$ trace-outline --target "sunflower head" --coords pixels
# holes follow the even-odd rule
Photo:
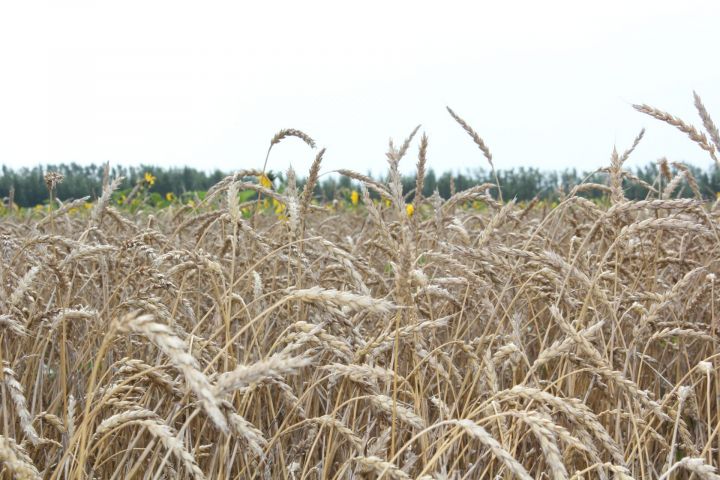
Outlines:
[[[408,217],[412,217],[414,214],[414,209],[415,211],[413,204],[407,204],[406,207],[406,212]]]
[[[264,174],[258,177],[259,182],[262,187],[269,189],[271,189],[273,184],[272,181],[268,175]]]

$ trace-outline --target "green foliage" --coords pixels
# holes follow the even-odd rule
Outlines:
[[[61,172],[65,180],[58,185],[56,195],[61,200],[78,198],[88,195],[94,200],[102,193],[103,167],[98,165],[83,166],[73,163],[68,164],[39,166],[14,170],[2,165],[0,180],[0,196],[6,206],[12,188],[14,192],[14,203],[24,208],[48,203],[48,194],[43,177],[47,171]],[[143,179],[146,172],[150,172],[155,178],[153,184],[144,186],[143,200],[145,204],[159,207],[168,204],[167,194],[172,193],[177,200],[184,203],[193,198],[203,200],[205,191],[224,177],[227,173],[217,170],[211,173],[187,167],[181,168],[163,168],[150,166],[130,167],[115,166],[108,172],[111,178],[122,176],[124,180],[117,193],[127,195]],[[586,181],[607,184],[607,175],[603,173],[579,173],[574,169],[568,169],[561,172],[545,172],[538,169],[521,167],[517,169],[499,170],[498,175],[505,199],[516,198],[520,201],[529,200],[535,197],[552,201],[557,200],[563,192],[568,193],[574,186]],[[481,169],[458,174],[445,172],[438,176],[432,169],[426,172],[423,195],[428,198],[436,189],[444,199],[451,195],[451,177],[457,192],[484,183],[495,183],[491,172]],[[347,200],[351,191],[358,188],[348,177],[326,177],[316,185],[314,197],[324,201]],[[708,171],[693,167],[688,167],[697,181],[701,193],[705,198],[714,199],[716,192],[720,191],[720,173],[716,167]],[[636,169],[634,174],[648,184],[663,188],[668,181],[660,177],[658,166],[654,163]],[[628,199],[644,199],[649,191],[641,185],[625,180],[623,185]],[[404,190],[411,201],[415,182],[415,176],[405,176],[402,180]],[[685,198],[693,194],[684,180],[676,193]],[[244,191],[238,196],[241,202],[255,198],[254,191]],[[284,189],[284,179],[282,174],[268,174],[277,179],[276,184],[280,190]],[[590,198],[600,198],[603,192],[590,191],[582,194]],[[305,181],[299,178],[297,187],[302,188]],[[378,196],[372,192],[373,199]]]
[[[73,163],[67,164],[40,166],[15,170],[2,166],[0,178],[0,197],[5,198],[9,196],[11,188],[14,188],[14,204],[25,207],[46,203],[49,198],[43,177],[46,172],[51,171],[61,173],[65,178],[57,187],[57,199],[79,198],[88,195],[95,199],[101,195],[104,170],[102,165],[82,166]],[[121,176],[125,178],[119,189],[130,191],[148,171],[156,178],[149,191],[159,194],[163,199],[169,191],[177,195],[187,192],[207,190],[226,175],[218,170],[209,173],[191,168],[161,168],[143,165],[138,167],[112,167],[109,173],[110,178]]]

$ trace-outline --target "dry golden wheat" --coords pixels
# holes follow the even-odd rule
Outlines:
[[[716,478],[720,457],[719,291],[720,215],[704,201],[688,166],[662,160],[656,181],[646,186],[622,166],[644,136],[642,131],[626,151],[616,151],[594,181],[562,192],[556,209],[538,198],[526,204],[502,201],[495,183],[454,192],[450,200],[403,191],[399,162],[418,143],[416,190],[421,192],[428,163],[428,138],[416,129],[401,143],[389,145],[387,182],[342,169],[360,193],[357,206],[319,205],[315,195],[324,149],[317,154],[304,189],[289,169],[286,188],[261,179],[264,169],[243,169],[219,181],[197,205],[136,212],[110,205],[120,180],[108,180],[91,210],[75,211],[82,201],[60,201],[50,214],[8,213],[0,224],[0,387],[3,392],[0,414],[0,478],[270,478],[640,478]],[[696,105],[707,134],[664,112],[643,105],[640,110],[679,128],[711,154],[718,146],[717,129],[697,96]],[[239,199],[244,189],[279,203],[277,215]],[[629,184],[643,184],[650,193],[643,201],[629,201],[622,190]],[[483,139],[451,111],[491,163],[495,161]],[[289,135],[315,145],[302,131],[283,130],[271,142],[271,148]],[[675,198],[686,185],[697,198]],[[589,199],[587,193],[606,195],[601,203]]]

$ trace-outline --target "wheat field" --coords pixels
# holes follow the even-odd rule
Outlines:
[[[0,345],[2,402],[0,440],[1,478],[92,479],[264,479],[685,478],[716,479],[720,456],[720,388],[716,279],[720,268],[720,210],[717,202],[675,196],[678,187],[695,182],[684,165],[661,162],[661,173],[645,201],[626,201],[622,183],[639,181],[622,166],[643,135],[625,152],[614,152],[606,169],[607,183],[585,183],[563,193],[556,208],[538,201],[519,205],[490,183],[455,193],[449,198],[412,196],[402,190],[398,162],[417,156],[417,192],[422,192],[428,138],[415,130],[402,144],[389,146],[387,182],[380,182],[351,171],[341,171],[360,185],[358,208],[343,210],[315,202],[311,195],[323,162],[321,149],[301,191],[291,170],[282,192],[262,182],[264,169],[239,171],[214,186],[200,204],[129,213],[110,202],[119,180],[109,179],[90,210],[75,211],[85,200],[58,203],[42,216],[8,215],[0,221],[1,275]],[[643,104],[635,108],[678,128],[714,158],[720,144],[717,129],[696,96],[706,135],[678,118]],[[241,205],[237,193],[251,189],[283,206],[282,216],[260,212],[257,199]],[[450,112],[494,169],[493,156],[482,138],[454,112]],[[292,137],[314,147],[312,139],[298,130],[282,130],[269,147]],[[606,202],[592,202],[581,195],[591,190],[605,193]],[[60,177],[45,177],[51,194]],[[467,206],[475,201],[488,207],[480,212]]]

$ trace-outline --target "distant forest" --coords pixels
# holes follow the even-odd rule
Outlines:
[[[46,172],[60,172],[65,178],[57,187],[56,197],[62,200],[75,199],[87,196],[97,198],[101,192],[104,169],[102,165],[81,166],[73,164],[39,166],[32,168],[11,169],[2,165],[0,180],[0,196],[6,204],[13,189],[13,203],[22,207],[29,207],[48,202],[48,193],[43,177]],[[497,171],[504,198],[527,200],[537,197],[544,199],[556,199],[582,182],[593,182],[607,184],[607,174],[600,172],[579,172],[575,169],[568,169],[561,172],[547,172],[532,167]],[[681,164],[670,164],[661,176],[659,164],[651,163],[632,172],[636,178],[624,180],[625,196],[630,199],[642,199],[648,195],[649,189],[641,183],[657,187],[660,181],[664,187],[669,181],[668,176],[685,175],[673,196],[689,197],[693,195],[688,177],[694,178],[699,192],[704,198],[716,199],[716,192],[720,192],[720,171],[716,167],[706,170]],[[110,169],[110,179],[122,175],[125,179],[120,189],[131,189],[149,171],[155,179],[150,191],[164,196],[170,192],[177,196],[189,192],[204,192],[229,173],[217,170],[211,173],[191,168],[165,168],[152,166],[126,167],[115,166]],[[472,172],[453,174],[446,172],[439,175],[431,169],[426,173],[423,196],[431,196],[436,189],[442,197],[448,198],[452,190],[459,191],[485,182],[496,183],[490,171],[479,169]],[[327,177],[317,185],[315,193],[317,198],[327,201],[348,197],[350,191],[357,188],[357,184],[349,178],[339,175]],[[276,188],[282,189],[285,174],[278,172],[269,172]],[[415,186],[415,179],[413,175],[402,178],[405,189],[409,193]],[[582,193],[586,196],[601,196],[602,192],[593,191]]]

